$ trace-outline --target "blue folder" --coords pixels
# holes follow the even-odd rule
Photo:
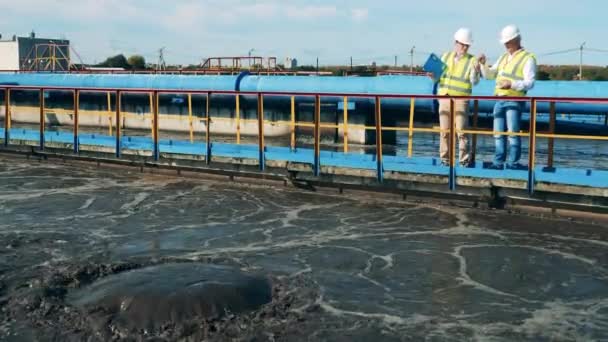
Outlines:
[[[441,61],[441,60],[438,56],[433,53],[432,53],[428,58],[423,67],[424,71],[433,73],[435,77],[435,81],[438,81],[446,69],[447,65]]]

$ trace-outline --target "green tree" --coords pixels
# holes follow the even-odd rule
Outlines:
[[[140,55],[133,55],[128,58],[127,62],[131,68],[132,69],[136,70],[140,70],[145,69],[146,62],[144,57]]]
[[[537,79],[540,80],[550,80],[550,73],[546,71],[542,70],[539,70],[537,74]]]
[[[121,68],[128,69],[130,66],[126,58],[123,54],[119,54],[111,57],[109,57],[103,62],[98,64],[97,66],[102,67],[117,67]]]

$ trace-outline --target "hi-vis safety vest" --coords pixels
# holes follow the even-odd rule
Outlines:
[[[502,96],[525,96],[527,92],[513,89],[499,89],[499,84],[504,80],[510,81],[511,83],[524,80],[524,67],[529,58],[536,58],[533,54],[522,49],[516,52],[511,61],[508,61],[509,53],[506,53],[499,59],[498,64],[496,82],[495,95]]]
[[[455,63],[455,52],[444,53],[441,59],[448,67],[441,77],[439,83],[438,95],[468,96],[471,95],[473,86],[470,80],[470,73],[471,69],[475,63],[475,59],[470,53],[463,56]]]

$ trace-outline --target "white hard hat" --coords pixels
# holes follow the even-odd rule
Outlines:
[[[472,45],[473,41],[472,32],[470,29],[466,28],[459,28],[454,35],[454,39],[459,42],[466,45]]]
[[[502,29],[500,37],[500,41],[503,45],[504,44],[520,36],[520,32],[517,26],[513,25],[508,25]]]

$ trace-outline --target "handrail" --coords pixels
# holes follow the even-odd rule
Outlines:
[[[282,96],[291,97],[293,113],[294,98],[298,96],[314,98],[314,119],[312,123],[296,122],[292,112],[292,119],[285,123],[291,127],[305,126],[314,128],[314,158],[313,171],[316,176],[320,175],[320,130],[327,127],[348,129],[357,128],[376,131],[376,146],[377,178],[378,182],[383,182],[382,131],[408,131],[411,140],[412,132],[449,133],[450,144],[448,182],[450,190],[454,190],[456,186],[455,164],[455,138],[457,134],[522,136],[529,138],[528,191],[531,195],[534,191],[536,158],[536,138],[549,138],[549,152],[553,153],[553,139],[574,139],[608,141],[608,136],[570,135],[553,133],[555,102],[586,103],[607,103],[608,98],[562,97],[462,96],[447,96],[419,94],[385,94],[363,93],[255,91],[209,90],[193,89],[112,88],[92,87],[67,87],[0,85],[0,90],[4,90],[4,102],[6,116],[5,145],[10,142],[11,119],[10,96],[12,90],[35,90],[40,92],[40,148],[44,150],[44,92],[53,91],[68,91],[74,93],[75,122],[78,123],[78,111],[79,95],[82,91],[115,93],[116,99],[115,118],[116,124],[116,157],[121,157],[121,95],[127,93],[152,93],[154,105],[152,109],[153,121],[154,160],[159,160],[159,123],[158,102],[160,94],[202,94],[206,94],[205,126],[206,160],[207,165],[211,162],[211,135],[210,126],[212,122],[210,115],[210,106],[212,95],[232,95],[236,97],[247,95],[257,96],[258,128],[258,139],[260,169],[264,171],[265,163],[264,121],[264,96]],[[454,104],[455,100],[474,100],[476,113],[479,101],[511,101],[530,102],[530,126],[527,132],[500,132],[476,129],[455,129],[455,121]],[[383,127],[382,122],[381,100],[388,98],[396,98],[409,99],[412,107],[417,99],[450,99],[450,118],[451,124],[449,129],[421,128],[414,128],[412,121],[408,127]],[[373,98],[375,105],[375,126],[356,125],[348,124],[347,117],[347,102],[349,98]],[[344,124],[321,124],[320,108],[322,97],[335,97],[344,99]],[[538,102],[550,102],[552,111],[551,120],[551,128],[549,133],[536,133],[537,106]],[[74,151],[78,153],[77,138],[78,130],[77,123],[74,129],[75,146]],[[293,130],[290,146],[295,146]],[[348,138],[346,138],[344,152],[348,150]],[[551,155],[548,162],[551,168],[553,160]],[[235,104],[240,111],[238,99]],[[241,132],[237,129],[237,136]]]
[[[119,91],[123,93],[147,93],[155,91],[168,94],[204,94],[211,93],[215,95],[256,95],[261,93],[267,96],[306,96],[313,97],[317,95],[324,97],[338,97],[342,98],[345,96],[359,98],[374,98],[379,95],[382,98],[410,98],[434,100],[444,99],[465,100],[494,101],[515,101],[528,102],[535,100],[538,102],[550,102],[589,103],[604,103],[608,102],[608,98],[588,97],[558,97],[536,96],[532,97],[476,95],[472,96],[458,96],[415,94],[377,93],[364,93],[330,92],[266,91],[246,91],[224,90],[192,89],[174,89],[152,88],[124,88],[92,87],[73,87],[51,86],[32,86],[10,85],[0,85],[0,89],[23,90],[38,90],[43,87],[46,91],[55,90],[73,91],[77,89],[81,91],[97,92],[112,91]]]

